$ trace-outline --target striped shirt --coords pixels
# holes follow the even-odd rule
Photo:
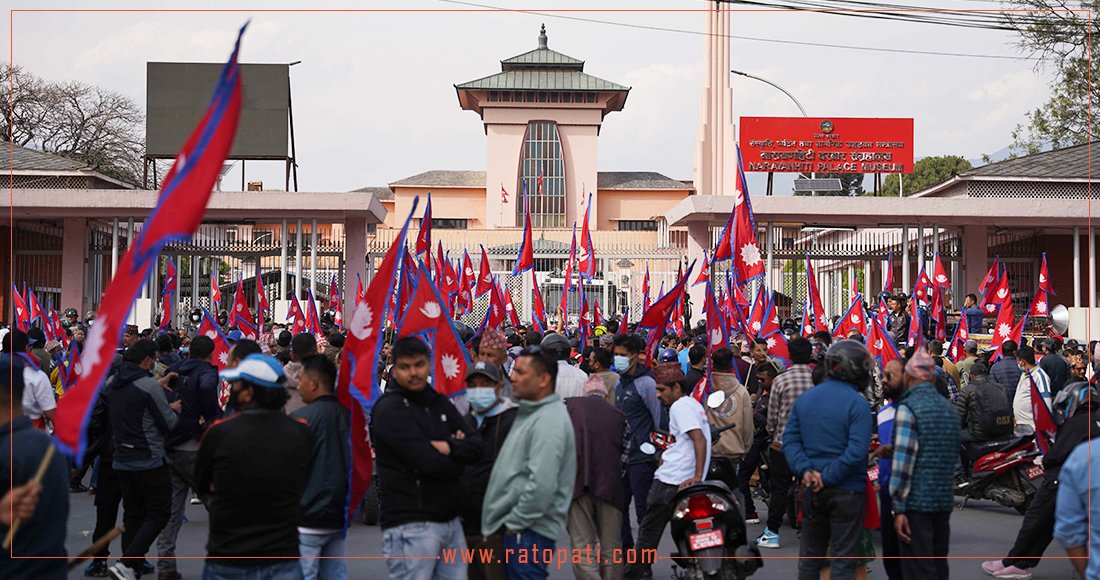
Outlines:
[[[1022,372],[1013,399],[1013,408],[1016,426],[1027,425],[1034,428],[1034,421],[1031,396],[1031,381],[1034,380],[1036,386],[1049,410],[1051,405],[1050,377],[1039,367],[1035,365],[1030,372]]]
[[[781,446],[783,434],[792,408],[796,400],[807,390],[814,386],[810,366],[803,364],[795,364],[775,378],[771,392],[768,408],[766,427],[767,432],[771,435],[773,446]]]

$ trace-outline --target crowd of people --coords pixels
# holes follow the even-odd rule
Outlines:
[[[471,353],[464,392],[450,398],[431,389],[432,344],[388,331],[377,363],[383,391],[367,418],[380,508],[381,551],[391,578],[546,578],[550,562],[538,557],[567,535],[574,575],[584,579],[647,578],[680,489],[709,478],[723,481],[733,490],[747,524],[764,526],[751,540],[761,549],[778,549],[798,529],[800,579],[866,577],[878,533],[889,580],[947,577],[955,484],[968,467],[960,461],[960,445],[1011,435],[1037,435],[1032,398],[1037,393],[1056,421],[1058,432],[1042,459],[1045,475],[1024,516],[1016,542],[1002,559],[980,564],[995,578],[1028,578],[1052,540],[1058,539],[1084,577],[1100,575],[1100,564],[1084,558],[1100,536],[1088,527],[1092,510],[1088,452],[1097,429],[1097,346],[1051,338],[1030,345],[1004,341],[997,361],[970,339],[955,362],[944,355],[943,343],[929,341],[881,364],[855,332],[841,339],[824,332],[789,339],[789,361],[771,357],[765,340],[739,336],[710,348],[703,326],[663,337],[659,350],[649,354],[645,336],[610,319],[585,338],[559,328],[542,334],[524,326],[463,334]],[[104,545],[83,571],[89,577],[178,579],[176,544],[188,504],[201,504],[210,516],[203,578],[344,578],[349,488],[353,411],[340,402],[336,388],[344,336],[335,326],[316,336],[269,324],[257,341],[228,332],[232,345],[222,372],[214,359],[215,341],[186,329],[158,332],[129,326],[86,426],[88,443],[79,462],[55,455],[38,483],[32,477],[51,442],[47,433],[62,389],[56,341],[46,342],[40,329],[6,331],[0,361],[0,449],[7,486],[1,511],[5,533],[16,519],[22,523],[0,565],[3,578],[64,578],[68,492],[93,491],[97,511],[92,541],[106,537],[122,518],[121,554],[112,566]],[[895,300],[887,332],[906,346],[909,320],[902,300]],[[87,330],[70,308],[66,328],[80,349]],[[460,555],[469,549],[494,550],[495,557],[465,560]],[[721,404],[707,405],[707,394],[723,392]],[[658,458],[646,443],[665,441]]]

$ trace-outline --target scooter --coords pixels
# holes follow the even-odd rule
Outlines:
[[[958,479],[955,488],[955,495],[964,497],[964,507],[967,499],[989,499],[1022,513],[1026,511],[1044,473],[1042,465],[1036,461],[1040,454],[1033,435],[1013,436],[988,441],[964,443],[962,453],[967,465],[972,465],[969,472]]]
[[[748,540],[743,514],[729,487],[721,480],[709,479],[678,491],[672,501],[674,508],[670,523],[672,537],[677,549],[673,555],[673,580],[740,580],[750,576],[763,565],[758,548]],[[650,444],[642,444],[642,450],[650,454],[665,449],[673,442],[667,433],[653,433]],[[716,408],[725,402],[725,393],[717,392],[710,395],[707,402],[709,407]],[[735,426],[731,424],[720,428],[711,426],[712,441],[716,440],[722,432]]]

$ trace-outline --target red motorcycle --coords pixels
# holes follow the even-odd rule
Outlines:
[[[1036,460],[1040,453],[1032,435],[1007,437],[988,441],[963,443],[963,457],[970,469],[956,481],[955,495],[964,497],[964,505],[969,498],[992,500],[1023,513],[1026,511],[1044,473],[1044,469]]]

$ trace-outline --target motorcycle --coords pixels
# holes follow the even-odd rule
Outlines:
[[[714,469],[708,471],[708,480],[678,490],[671,503],[674,507],[670,523],[671,533],[677,550],[673,555],[673,580],[740,580],[750,576],[763,565],[759,550],[748,538],[743,513],[729,486],[721,480],[714,478]],[[643,453],[658,454],[675,441],[668,433],[653,432],[649,442],[642,445]],[[716,392],[708,396],[708,406],[716,408],[725,402],[724,393]],[[735,426],[731,424],[720,428],[711,426],[711,442],[715,441],[722,432]]]
[[[1044,469],[1036,460],[1040,453],[1032,435],[1006,437],[988,441],[964,443],[962,453],[967,465],[972,465],[968,473],[959,478],[955,487],[955,495],[964,498],[964,506],[968,499],[990,499],[1024,514],[1027,509],[1044,473]]]

